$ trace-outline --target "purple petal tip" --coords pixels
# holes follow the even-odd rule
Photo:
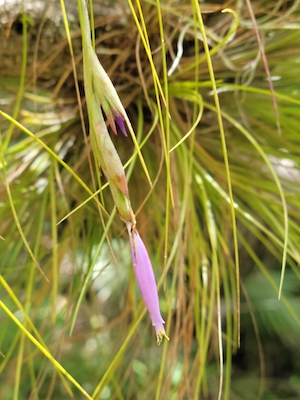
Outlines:
[[[123,118],[122,117],[118,115],[119,116],[115,116],[115,120],[116,122],[123,134],[127,137],[127,134]]]

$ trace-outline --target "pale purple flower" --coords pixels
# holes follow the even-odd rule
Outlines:
[[[152,324],[155,328],[157,340],[157,344],[159,345],[164,337],[169,340],[164,328],[164,321],[161,315],[159,305],[159,301],[155,278],[150,259],[145,246],[140,236],[135,227],[127,223],[127,227],[129,235],[132,259],[135,273],[144,301],[150,315],[152,322]]]

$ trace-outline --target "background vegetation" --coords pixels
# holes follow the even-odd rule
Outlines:
[[[110,193],[105,184],[99,192],[90,148],[82,76],[81,37],[75,3],[54,1],[42,10],[42,18],[32,14],[31,2],[25,0],[10,20],[2,20],[3,48],[15,49],[19,61],[11,64],[8,53],[2,64],[0,84],[1,119],[0,200],[0,327],[0,382],[2,399],[244,399],[298,399],[300,395],[299,220],[300,215],[299,122],[300,2],[284,0],[222,1],[114,1],[92,4],[96,51],[113,82],[128,112],[153,183],[150,188],[130,138],[118,134],[113,140],[126,167],[133,208],[136,212],[140,233],[147,245],[159,284],[160,303],[170,341],[158,347],[132,271],[128,239],[122,223],[116,216]],[[60,22],[52,36],[53,11]],[[13,47],[12,37],[23,45]],[[53,43],[44,47],[50,35]]]

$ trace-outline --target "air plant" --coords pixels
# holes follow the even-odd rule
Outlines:
[[[296,398],[299,391],[299,345],[299,237],[300,233],[298,128],[299,114],[299,63],[294,50],[299,47],[299,2],[267,2],[260,0],[240,2],[156,2],[128,0],[124,2],[89,1],[91,13],[94,4],[95,44],[91,45],[89,24],[81,24],[84,50],[84,78],[91,144],[97,168],[107,179],[118,212],[130,238],[120,239],[115,233],[114,213],[101,221],[103,205],[92,179],[92,166],[82,148],[80,109],[80,91],[73,97],[70,88],[84,82],[79,60],[77,9],[73,24],[59,30],[72,46],[73,78],[68,64],[53,56],[65,48],[52,37],[47,21],[51,7],[38,18],[27,1],[21,14],[18,8],[2,30],[5,49],[20,60],[22,44],[22,76],[16,75],[12,83],[2,71],[8,60],[2,56],[0,91],[0,150],[0,282],[1,300],[0,365],[2,398],[15,398],[82,398],[212,398]],[[151,329],[133,337],[144,313],[135,316],[131,280],[125,295],[128,272],[123,266],[131,255],[135,273],[159,341],[165,337],[163,317],[160,313],[150,254],[153,264],[151,244],[163,253],[168,292],[168,329],[172,331],[172,341],[161,351],[153,340],[147,349],[141,345],[153,333]],[[127,175],[112,140],[117,132],[130,135],[135,147]],[[134,168],[136,153],[142,163],[142,149],[156,189],[149,191],[144,178],[145,168]],[[97,56],[105,67],[111,65],[109,74],[126,104],[126,112]],[[287,263],[281,302],[277,300],[280,289],[280,264],[284,272],[285,259]],[[138,191],[129,193],[127,179],[133,170],[132,182],[139,184]],[[147,203],[137,215],[133,202],[141,203],[140,198],[147,198]],[[126,113],[128,109],[139,139],[138,146]],[[262,60],[263,47],[272,76],[267,75]],[[142,240],[141,223],[146,226],[147,250]],[[71,21],[72,11],[67,14],[61,1],[65,24]],[[34,258],[46,274],[49,284],[37,269]],[[44,41],[45,35],[55,42],[48,49]],[[280,340],[287,348],[276,356]],[[251,16],[248,4],[252,4],[256,22]],[[232,12],[220,13],[227,3]],[[87,12],[81,0],[80,16]],[[33,69],[37,78],[31,86]],[[278,371],[286,371],[279,381]],[[257,32],[261,37],[261,44],[256,41]],[[274,112],[277,101],[279,118]],[[35,258],[29,257],[29,245]]]

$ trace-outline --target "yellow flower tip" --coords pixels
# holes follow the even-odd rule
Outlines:
[[[156,332],[157,344],[159,346],[163,340],[164,338],[168,341],[170,340],[166,333],[164,329]]]

